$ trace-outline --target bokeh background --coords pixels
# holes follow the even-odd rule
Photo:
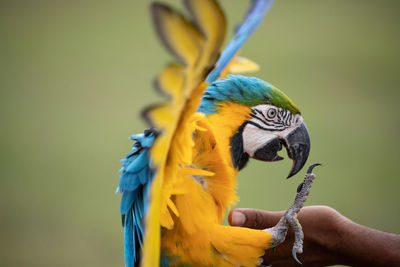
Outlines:
[[[123,239],[119,213],[120,196],[114,194],[118,181],[119,160],[131,149],[128,135],[142,131],[146,126],[138,114],[144,106],[162,100],[152,89],[153,78],[170,57],[155,37],[148,11],[149,1],[26,1],[2,0],[0,4],[0,110],[1,121],[0,156],[0,266],[123,266]],[[323,204],[330,205],[357,222],[385,231],[400,233],[399,155],[400,37],[400,1],[378,1],[334,0],[276,1],[263,24],[243,49],[243,55],[258,62],[262,69],[257,75],[285,91],[299,105],[311,133],[312,147],[309,163],[322,162],[323,166],[316,170],[317,178],[307,204]],[[273,210],[285,209],[291,204],[297,186],[303,178],[304,171],[289,180],[285,179],[291,165],[290,159],[276,163],[251,162],[239,176],[240,207],[252,207]],[[242,18],[249,2],[240,0],[221,1],[227,14],[231,36],[233,28]],[[168,1],[181,8],[180,1]]]

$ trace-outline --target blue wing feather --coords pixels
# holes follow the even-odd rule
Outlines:
[[[132,146],[132,151],[122,160],[122,165],[119,185],[117,190],[122,194],[120,211],[122,218],[122,222],[124,229],[124,239],[125,265],[131,267],[139,265],[139,255],[144,231],[143,226],[143,222],[148,196],[148,189],[152,179],[153,174],[149,157],[149,151],[157,135],[156,130],[150,129],[143,133],[131,136],[130,139],[137,141]]]
[[[217,62],[215,67],[208,75],[206,79],[207,82],[211,83],[218,79],[221,74],[222,70],[224,69],[244,43],[261,23],[265,14],[267,13],[273,2],[273,0],[252,0],[252,4],[243,22],[237,29],[233,38],[229,43],[222,53],[221,56]]]

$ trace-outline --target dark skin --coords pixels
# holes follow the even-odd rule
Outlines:
[[[304,241],[303,253],[297,255],[303,266],[327,266],[332,265],[369,266],[400,266],[400,235],[388,233],[380,231],[360,225],[348,219],[332,208],[325,206],[309,206],[304,208],[298,213],[298,218],[303,228],[305,238]],[[229,215],[229,223],[233,226],[239,226],[257,229],[265,229],[273,226],[277,223],[284,213],[284,211],[278,212],[274,212],[252,209],[234,209]],[[292,257],[291,252],[293,244],[293,233],[290,229],[285,241],[274,249],[266,250],[264,257],[264,265],[283,266],[299,266]]]

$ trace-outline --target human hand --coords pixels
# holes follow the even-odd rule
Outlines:
[[[362,266],[400,266],[400,234],[388,233],[373,229],[353,222],[342,215],[332,208],[325,206],[309,206],[302,208],[298,215],[298,218],[302,226],[304,234],[304,240],[303,253],[298,255],[299,260],[303,263],[303,266],[323,266],[341,264],[341,265]],[[265,229],[276,225],[279,220],[283,215],[285,211],[274,212],[252,209],[235,209],[229,213],[229,223],[233,226],[238,226],[256,229]],[[293,231],[289,230],[285,241],[274,249],[267,250],[264,256],[264,264],[276,266],[299,266],[292,257],[291,251],[293,244]]]
[[[344,264],[347,262],[342,261],[337,253],[337,246],[340,246],[341,232],[344,224],[350,221],[335,210],[326,206],[309,206],[304,208],[298,213],[298,218],[302,226],[304,234],[304,244],[303,253],[298,255],[299,260],[306,266],[323,266],[337,264]],[[276,225],[284,213],[284,211],[274,212],[252,209],[235,209],[228,215],[229,223],[233,226],[238,226],[256,229],[265,229]],[[264,256],[264,265],[272,264],[274,266],[299,266],[292,257],[292,248],[294,240],[293,231],[289,230],[288,234],[285,241],[274,249],[267,250]]]

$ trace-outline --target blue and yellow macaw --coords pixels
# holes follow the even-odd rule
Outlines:
[[[251,158],[266,161],[277,161],[282,159],[277,153],[284,146],[293,162],[289,177],[297,173],[304,165],[308,157],[310,146],[309,136],[298,107],[282,91],[261,79],[236,75],[242,72],[252,72],[258,70],[258,65],[237,55],[239,49],[261,22],[272,4],[272,0],[254,0],[243,22],[237,29],[233,38],[224,51],[220,53],[226,31],[226,21],[223,11],[215,0],[184,0],[185,5],[191,17],[187,19],[175,10],[161,3],[152,3],[151,8],[155,26],[159,36],[166,47],[177,59],[163,69],[157,80],[157,87],[170,99],[144,111],[144,116],[153,127],[130,138],[135,141],[132,150],[123,160],[118,191],[122,194],[121,211],[125,237],[125,266],[226,266],[257,266],[264,250],[277,245],[276,230],[258,230],[220,225],[226,212],[237,200],[235,189],[237,185],[236,176]]]

